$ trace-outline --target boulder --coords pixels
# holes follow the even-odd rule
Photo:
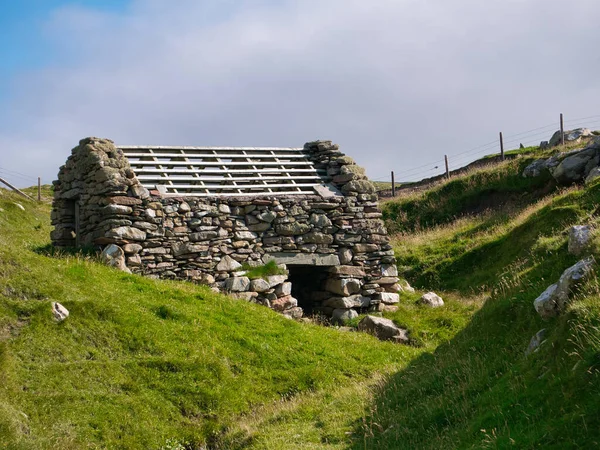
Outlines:
[[[539,315],[544,319],[555,317],[563,311],[568,302],[573,291],[591,275],[596,264],[595,257],[591,256],[578,262],[574,265],[563,272],[558,282],[548,287],[534,302],[534,306]]]
[[[342,324],[347,322],[357,317],[358,317],[358,313],[352,309],[334,309],[332,315],[332,323],[337,324],[341,323]]]
[[[585,184],[589,184],[595,180],[599,177],[600,177],[600,167],[594,167],[588,174],[585,179]]]
[[[589,129],[585,128],[578,128],[572,130],[564,131],[564,139],[565,143],[576,143],[581,142],[582,138],[594,136],[593,134]],[[560,145],[562,141],[561,140],[561,134],[560,130],[554,133],[549,142],[549,147]]]
[[[444,303],[442,298],[435,293],[433,292],[429,292],[425,294],[419,299],[418,303],[432,308],[444,306]]]
[[[65,320],[69,315],[69,312],[64,306],[57,302],[53,302],[51,303],[52,313],[54,318],[57,322],[61,322]]]
[[[544,341],[546,339],[546,335],[547,335],[546,329],[542,329],[535,334],[530,341],[530,342],[527,349],[526,348],[525,355],[527,356],[536,351]]]
[[[568,247],[568,252],[574,255],[581,255],[585,251],[589,244],[591,240],[592,236],[592,228],[588,225],[584,226],[579,224],[578,226],[574,226],[569,230]]]
[[[289,309],[282,312],[282,315],[287,318],[292,319],[298,319],[302,318],[303,314],[303,312],[302,308],[298,307],[293,307]]]
[[[550,170],[552,175],[558,183],[565,185],[584,180],[594,167],[597,167],[600,161],[600,156],[596,148],[591,147],[573,153],[566,157],[554,168]]]
[[[381,340],[387,340],[402,343],[408,343],[409,339],[407,330],[400,328],[394,324],[392,320],[384,318],[368,315],[361,320],[358,325],[358,330],[371,334]]]
[[[128,273],[131,273],[130,269],[128,269],[126,263],[126,259],[124,250],[120,247],[114,244],[111,244],[104,248],[101,254],[101,260],[107,265]]]

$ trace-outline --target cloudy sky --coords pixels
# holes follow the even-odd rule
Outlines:
[[[446,153],[454,167],[497,150],[497,131],[504,131],[509,148],[550,138],[562,111],[568,124],[600,128],[600,66],[597,0],[491,0],[55,0],[0,0],[0,175],[22,186],[33,184],[33,177],[40,176],[50,183],[80,138],[91,135],[111,138],[118,144],[272,146],[300,146],[313,139],[331,139],[363,165],[372,179],[388,179],[392,169],[400,180],[432,176],[440,171]]]

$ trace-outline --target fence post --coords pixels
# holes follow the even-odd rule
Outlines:
[[[503,133],[501,132],[499,133],[501,156],[501,160],[504,161],[505,159],[504,148],[503,137]]]
[[[392,197],[395,197],[395,192],[396,194],[395,187],[395,182],[394,175],[394,171],[391,171],[391,181]]]
[[[38,177],[38,201],[41,201],[41,177]]]
[[[564,126],[563,115],[564,114],[560,113],[560,123],[561,141],[561,145],[563,146],[565,145],[564,136]]]
[[[24,197],[30,199],[28,200],[33,200],[33,198],[28,195],[14,186],[4,179],[2,178],[0,178],[0,183],[2,183],[4,184],[20,195]]]
[[[445,158],[445,162],[446,174],[447,179],[451,178],[450,177],[449,166],[448,160],[448,156],[446,155],[443,157]]]

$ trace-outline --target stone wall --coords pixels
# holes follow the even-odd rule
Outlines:
[[[149,191],[140,184],[123,153],[108,139],[88,138],[81,141],[60,171],[55,187],[52,221],[55,228],[51,236],[55,247],[91,246],[110,247],[111,258],[123,269],[148,276],[189,280],[205,284],[266,305],[295,318],[302,314],[285,275],[251,281],[241,270],[241,264],[260,265],[272,259],[290,268],[297,265],[321,267],[325,275],[320,289],[314,293],[315,310],[340,318],[352,317],[357,309],[378,309],[398,301],[398,282],[394,256],[381,216],[374,187],[366,178],[364,170],[329,141],[312,142],[304,145],[316,167],[326,169],[331,182],[338,192],[324,190],[321,194],[250,198],[225,197],[199,198],[162,197],[158,191]]]

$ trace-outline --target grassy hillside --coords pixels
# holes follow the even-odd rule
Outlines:
[[[402,196],[383,205],[386,221],[396,232],[393,241],[401,274],[422,291],[434,289],[444,297],[446,306],[431,310],[416,303],[420,294],[403,294],[398,312],[385,315],[410,331],[412,346],[382,343],[367,335],[288,320],[263,307],[228,298],[192,284],[149,280],[103,267],[90,256],[71,254],[53,255],[48,252],[48,204],[29,203],[0,190],[0,442],[9,449],[91,448],[332,449],[594,448],[600,444],[600,290],[596,278],[581,290],[563,316],[544,323],[533,310],[533,300],[578,258],[567,253],[567,230],[574,224],[599,224],[600,183],[560,190],[549,177],[525,179],[520,176],[523,166],[540,154],[533,149],[517,159],[461,176],[423,191]],[[532,356],[523,354],[532,336],[543,327],[549,332],[546,342]],[[50,301],[62,302],[72,315],[60,325],[51,320]],[[600,260],[600,240],[596,237],[590,251]]]
[[[456,324],[449,330],[426,318],[441,314],[425,312],[423,320],[411,328],[421,347],[409,347],[380,342],[370,336],[291,321],[264,307],[230,299],[194,284],[156,281],[125,274],[98,264],[93,257],[77,254],[52,255],[48,252],[49,206],[28,201],[0,189],[0,440],[3,448],[29,449],[122,448],[159,449],[187,443],[187,448],[240,448],[274,440],[270,448],[287,448],[276,443],[282,433],[266,426],[253,430],[235,428],[259,412],[264,421],[283,412],[303,418],[296,422],[290,419],[289,432],[292,437],[313,430],[295,444],[298,448],[345,447],[354,422],[369,402],[370,385],[383,374],[396,372],[419,354],[431,349],[463,327],[474,308],[456,306]],[[66,321],[57,325],[51,318],[50,303],[57,300],[72,313]],[[339,402],[339,409],[331,412],[321,401]],[[347,404],[348,397],[354,398],[351,409]]]
[[[521,197],[506,208],[499,202],[476,214],[472,212],[473,199],[483,200],[492,190],[509,199],[516,183],[538,183],[518,178],[525,161],[514,161],[491,170],[474,173],[408,199],[386,204],[387,219],[396,220],[399,228],[407,228],[408,219],[400,213],[406,204],[420,205],[409,213],[422,230],[397,236],[395,241],[399,267],[417,287],[449,289],[464,297],[477,293],[488,297],[484,305],[461,332],[430,354],[424,354],[383,383],[362,428],[367,439],[356,443],[355,448],[390,448],[406,449],[423,448],[595,448],[600,446],[600,292],[596,278],[580,293],[563,316],[544,323],[533,310],[533,300],[567,268],[579,259],[567,253],[567,230],[574,224],[599,224],[600,184],[554,192],[534,201],[533,188],[523,189]],[[547,328],[548,338],[539,351],[527,357],[523,354],[531,337],[542,328]],[[598,259],[600,255],[597,237],[590,250]],[[434,215],[442,225],[426,227]]]

